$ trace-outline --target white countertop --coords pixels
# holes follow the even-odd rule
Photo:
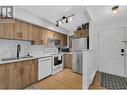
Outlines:
[[[60,52],[60,54],[72,54],[72,52]]]
[[[5,61],[0,60],[0,64],[4,64],[17,62],[30,60],[43,58],[46,57],[53,57],[51,56],[37,56],[39,57],[34,57],[28,58],[18,59]]]
[[[46,57],[52,57],[54,56],[44,55],[39,55],[37,56],[36,54],[36,56],[29,58],[18,59],[5,61],[0,60],[0,64],[4,64],[16,62],[24,61],[29,60],[38,59]],[[64,54],[72,54],[72,52],[62,52],[58,53],[63,55]]]

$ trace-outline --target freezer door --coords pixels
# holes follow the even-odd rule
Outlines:
[[[72,69],[72,71],[77,73],[82,74],[83,67],[82,69],[83,61],[83,52],[78,52],[74,51],[76,52],[72,52],[73,56]]]
[[[75,50],[80,50],[87,49],[87,38],[82,38],[78,39],[73,39],[72,42],[72,49]]]

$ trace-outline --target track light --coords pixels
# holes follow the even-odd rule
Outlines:
[[[64,15],[62,18],[63,19],[61,19],[57,21],[55,22],[57,22],[56,26],[59,27],[57,26],[64,24],[62,23],[67,23],[73,21],[73,17],[75,14],[65,17]]]
[[[58,21],[56,25],[58,28]]]
[[[68,18],[66,18],[66,23],[68,23]]]
[[[58,25],[62,25],[62,21],[58,21]]]

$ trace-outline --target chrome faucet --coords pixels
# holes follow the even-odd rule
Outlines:
[[[19,43],[17,46],[17,58],[19,58],[19,52],[21,51],[21,47]]]

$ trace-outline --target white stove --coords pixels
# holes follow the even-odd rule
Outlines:
[[[53,75],[61,71],[62,71],[64,66],[63,65],[63,55],[59,54],[58,53],[58,48],[47,48],[44,50],[45,56],[52,56],[52,75]]]

